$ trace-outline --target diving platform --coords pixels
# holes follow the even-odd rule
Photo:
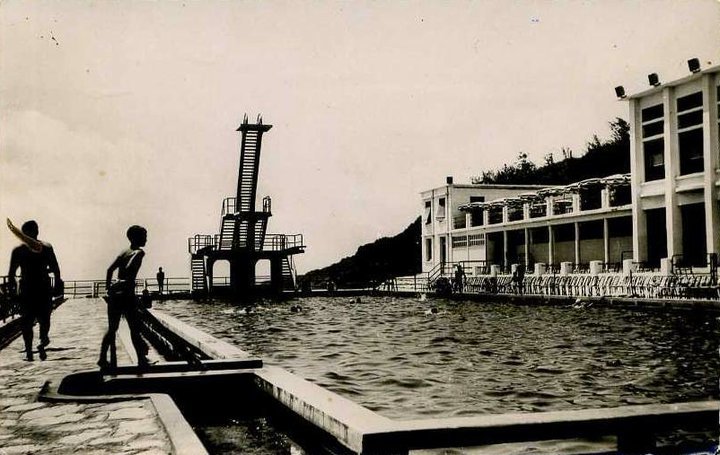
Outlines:
[[[246,115],[237,131],[241,133],[241,152],[236,196],[225,198],[222,203],[220,228],[217,234],[197,234],[188,239],[188,251],[191,257],[192,291],[195,295],[229,294],[236,296],[250,295],[262,292],[280,293],[296,289],[296,273],[293,260],[294,255],[303,253],[305,248],[302,234],[276,234],[267,232],[268,222],[272,214],[270,196],[264,196],[260,207],[256,207],[257,189],[261,148],[263,135],[273,127],[264,123],[259,115],[256,124],[248,123]],[[213,266],[219,261],[228,261],[230,270],[230,285],[213,285]],[[256,272],[257,262],[267,260],[270,264],[270,282],[259,282]]]

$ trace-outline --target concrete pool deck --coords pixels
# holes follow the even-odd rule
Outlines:
[[[177,447],[177,418],[181,416],[170,398],[157,395],[138,399],[108,400],[104,402],[92,402],[86,401],[53,403],[39,400],[39,394],[47,380],[57,383],[65,376],[80,370],[95,370],[100,342],[107,325],[105,302],[100,299],[70,299],[53,312],[47,361],[25,362],[22,337],[18,337],[0,352],[0,454],[5,455],[30,453],[55,454],[80,453],[138,455],[156,455],[183,452],[183,447]],[[127,350],[121,333],[117,345],[118,364],[134,364]],[[190,428],[181,425],[180,432]]]

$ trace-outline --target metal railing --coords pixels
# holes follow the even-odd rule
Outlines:
[[[228,197],[223,200],[221,214],[224,218],[225,215],[237,213],[237,201],[235,197]]]
[[[301,248],[305,247],[302,234],[266,234],[263,246],[263,250],[270,251],[280,251],[292,248]]]
[[[195,236],[188,238],[188,250],[190,254],[197,254],[201,250],[208,248],[214,249],[218,243],[219,239],[219,234],[214,236],[212,235],[208,235],[196,234]]]

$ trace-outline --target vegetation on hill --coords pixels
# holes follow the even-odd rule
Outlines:
[[[415,274],[421,272],[420,223],[419,217],[402,232],[392,237],[383,237],[371,243],[360,246],[355,254],[327,267],[309,272],[300,278],[300,283],[310,283],[314,286],[325,286],[328,281],[332,281],[341,288],[365,287],[369,285],[379,284],[391,277]]]
[[[545,156],[544,163],[538,166],[528,160],[527,154],[521,153],[515,163],[496,170],[484,171],[471,181],[476,184],[538,184],[557,185],[566,184],[594,177],[601,177],[630,171],[629,135],[629,124],[620,117],[610,122],[611,136],[608,140],[602,141],[595,135],[587,144],[585,152],[579,157],[574,157],[571,149],[561,148],[562,160],[555,161],[552,153]],[[385,237],[360,247],[355,254],[327,267],[309,272],[300,278],[301,283],[310,283],[314,286],[323,286],[332,281],[342,288],[364,287],[382,282],[391,277],[416,274],[421,271],[421,255],[420,240],[421,226],[419,217],[401,233],[393,237]]]
[[[586,150],[581,157],[574,157],[572,150],[565,148],[561,149],[563,160],[555,161],[552,153],[545,155],[544,165],[538,166],[528,160],[526,153],[520,153],[515,163],[511,165],[506,164],[498,170],[483,171],[481,175],[473,178],[472,182],[478,184],[482,183],[509,184],[537,184],[558,185],[571,183],[594,177],[603,177],[614,174],[630,172],[630,159],[629,124],[621,118],[617,118],[609,123],[611,130],[611,137],[605,141],[601,141],[596,135],[587,143]]]

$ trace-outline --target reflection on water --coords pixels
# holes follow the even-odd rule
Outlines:
[[[536,306],[382,297],[363,297],[359,304],[354,298],[306,298],[287,302],[261,304],[250,310],[225,302],[159,301],[157,308],[293,372],[391,418],[404,419],[529,411],[565,410],[639,404],[675,402],[718,398],[718,320],[712,315],[631,312],[627,309]],[[291,311],[291,305],[301,305],[301,311]],[[435,306],[439,312],[426,311]]]

